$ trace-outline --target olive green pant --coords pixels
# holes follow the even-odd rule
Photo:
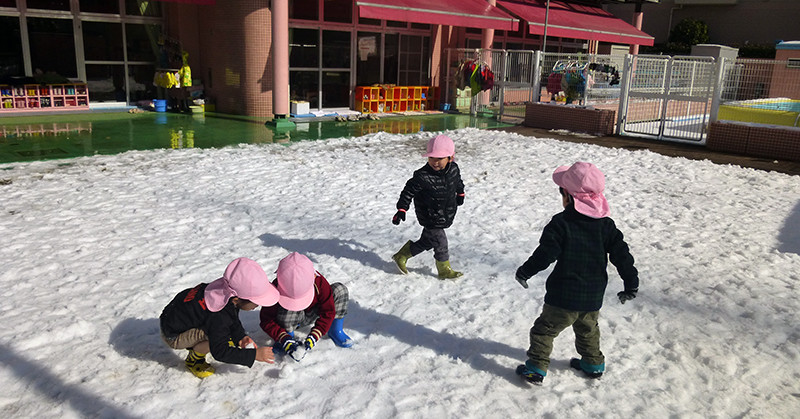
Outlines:
[[[546,372],[548,368],[554,340],[567,327],[572,326],[575,336],[575,348],[584,361],[592,365],[599,365],[604,364],[604,356],[599,347],[600,333],[598,325],[599,311],[583,312],[572,311],[545,304],[541,313],[530,330],[530,346],[527,353],[530,362],[541,370]]]

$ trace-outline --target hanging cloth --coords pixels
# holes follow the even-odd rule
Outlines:
[[[480,72],[480,67],[475,65],[470,77],[470,81],[471,95],[474,96],[481,91]]]

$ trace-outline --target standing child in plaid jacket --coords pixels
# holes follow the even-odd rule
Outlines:
[[[600,349],[599,314],[608,280],[606,268],[609,259],[615,266],[624,283],[624,291],[617,293],[620,303],[636,298],[639,284],[638,273],[628,246],[611,218],[608,203],[603,194],[605,179],[603,173],[591,163],[578,162],[569,167],[563,166],[556,169],[552,177],[560,190],[564,211],[554,216],[544,229],[537,248],[530,257],[516,272],[516,279],[524,288],[528,288],[527,280],[556,261],[555,268],[547,279],[543,310],[530,330],[530,346],[527,352],[528,360],[515,371],[531,383],[541,384],[547,373],[554,340],[565,328],[572,326],[575,336],[575,346],[582,359],[573,358],[570,363],[571,367],[583,371],[587,377],[599,378],[605,370],[605,359]]]
[[[415,242],[409,241],[392,257],[401,272],[407,274],[407,262],[411,257],[433,248],[439,279],[462,277],[462,272],[455,271],[450,267],[448,243],[445,229],[451,226],[457,211],[457,207],[463,204],[465,195],[463,182],[460,175],[460,170],[454,159],[454,144],[452,139],[445,135],[438,135],[428,141],[427,153],[422,156],[428,158],[427,164],[413,173],[413,177],[408,180],[396,205],[397,211],[392,220],[393,224],[397,225],[406,218],[406,212],[413,201],[418,222],[424,227],[420,238]]]

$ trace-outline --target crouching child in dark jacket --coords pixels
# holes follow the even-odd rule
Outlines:
[[[239,310],[251,311],[259,306],[271,306],[278,302],[279,294],[277,289],[270,283],[265,272],[255,261],[245,258],[238,258],[230,263],[222,277],[210,283],[202,283],[194,287],[181,291],[164,309],[160,317],[160,325],[162,338],[168,346],[174,349],[188,349],[189,353],[185,361],[186,368],[196,376],[202,379],[211,375],[216,371],[204,358],[209,351],[217,361],[252,367],[255,361],[274,363],[274,357],[271,347],[258,347],[246,333],[238,317]]]

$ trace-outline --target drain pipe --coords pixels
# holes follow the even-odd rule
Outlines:
[[[669,38],[669,36],[672,30],[672,26],[673,14],[675,10],[680,10],[684,9],[682,4],[671,8],[669,14],[667,29],[667,38]]]

